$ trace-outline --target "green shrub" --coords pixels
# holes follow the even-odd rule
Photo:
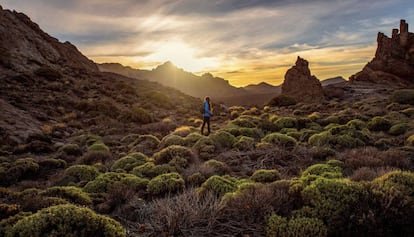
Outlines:
[[[185,183],[182,177],[177,173],[169,173],[165,174],[162,174],[150,180],[147,186],[147,191],[152,195],[156,195],[171,194],[176,193],[183,190],[185,187]]]
[[[190,147],[192,146],[199,140],[203,137],[205,137],[200,134],[201,133],[196,132],[192,133],[191,133],[184,138],[185,144],[186,146],[190,146]]]
[[[83,205],[88,205],[92,204],[92,201],[88,194],[84,192],[81,188],[70,186],[67,186],[63,187],[52,187],[40,193],[40,195],[44,196],[53,197],[57,197],[62,198],[71,202],[71,203]]]
[[[137,176],[130,174],[120,173],[106,172],[108,173],[101,174],[94,180],[87,183],[83,189],[85,192],[92,193],[105,193],[109,190],[121,184],[128,184],[135,183],[134,188],[137,188],[137,192],[139,189],[143,189],[148,181],[147,179],[137,177]]]
[[[267,218],[266,223],[266,236],[273,237],[275,236],[280,237],[297,237],[295,236],[302,237],[323,237],[327,236],[327,228],[322,220],[315,218],[299,217],[295,217],[287,221],[287,219],[283,217],[279,216],[275,214],[273,214]]]
[[[199,172],[192,174],[188,176],[186,180],[187,180],[187,184],[190,186],[198,187],[199,186],[204,182],[206,181],[206,177],[202,174]]]
[[[388,133],[391,135],[397,136],[400,135],[405,134],[409,127],[410,126],[406,123],[399,123],[394,125],[389,129]]]
[[[365,122],[359,119],[352,119],[354,120],[350,120],[346,125],[351,128],[355,129],[360,130],[364,129],[367,126]]]
[[[307,118],[308,118],[312,121],[319,121],[317,120],[321,119],[322,115],[318,112],[313,112],[313,113],[308,115]]]
[[[232,148],[233,144],[237,141],[236,140],[235,136],[234,136],[228,132],[220,130],[211,135],[210,137],[217,147],[228,148]]]
[[[132,171],[131,173],[139,177],[146,178],[152,178],[159,175],[167,173],[176,172],[177,170],[173,167],[168,164],[156,165],[152,162],[148,162],[140,166],[135,167]]]
[[[288,227],[288,231],[290,234],[290,236],[309,236],[319,237],[328,236],[327,231],[328,230],[323,221],[317,218],[297,217],[298,218],[293,218],[289,220]]]
[[[362,184],[350,182],[345,180],[332,179],[318,178],[302,190],[301,193],[302,198],[305,204],[305,208],[302,211],[313,217],[323,220],[329,228],[329,236],[342,230],[345,234],[347,230],[360,225],[357,220],[363,216],[364,210],[354,207],[360,207],[368,197],[368,193],[367,192]],[[350,221],[350,217],[352,217],[354,221]]]
[[[139,152],[135,152],[121,158],[115,161],[111,168],[112,171],[117,171],[115,170],[121,169],[129,172],[130,171],[134,168],[141,165],[145,164],[148,160],[148,157],[144,154]]]
[[[244,117],[239,117],[236,119],[231,121],[230,124],[235,125],[239,127],[252,128],[256,127],[257,125],[254,120],[246,116],[242,116]]]
[[[310,166],[305,170],[302,173],[302,177],[310,175],[315,175],[328,178],[341,178],[342,176],[342,168],[339,166],[334,166],[326,164],[317,164]]]
[[[309,137],[308,142],[311,145],[318,146],[322,146],[329,145],[333,138],[333,136],[329,131],[325,131],[317,134],[315,134]]]
[[[12,228],[8,234],[7,237],[30,236],[73,236],[71,237],[80,236],[94,236],[117,237],[127,236],[121,224],[111,218],[99,215],[87,208],[67,204],[65,205],[53,206],[42,210],[32,215],[25,217],[17,222]]]
[[[175,159],[180,158],[182,158],[186,160],[187,164],[184,164],[184,168],[185,167],[194,160],[194,155],[190,148],[176,145],[172,145],[172,146],[167,147],[153,155],[154,163],[157,164],[165,164],[170,162]]]
[[[157,149],[160,143],[160,140],[156,137],[152,135],[140,135],[135,141],[128,145],[129,149],[130,147],[132,151],[141,152],[148,155],[156,149]]]
[[[412,135],[408,137],[406,141],[408,145],[414,146],[414,135]]]
[[[391,99],[394,103],[395,102],[402,104],[407,104],[414,105],[414,90],[412,89],[402,89],[404,90],[400,90],[394,91],[391,97]]]
[[[232,192],[236,191],[237,187],[237,184],[232,180],[225,177],[221,176],[214,175],[207,179],[202,185],[199,189],[199,194],[203,195],[209,192],[213,193],[214,195],[221,196],[225,194],[225,193]]]
[[[256,182],[269,183],[280,179],[280,175],[279,171],[274,169],[272,170],[266,170],[262,169],[260,170],[256,170],[252,175],[250,178],[252,180]]]
[[[166,147],[174,145],[178,145],[183,146],[185,145],[185,141],[183,137],[177,135],[172,134],[165,136],[161,141],[159,147]]]
[[[39,170],[40,166],[39,165],[34,159],[30,158],[20,158],[13,162],[13,163],[7,171],[7,176],[6,178],[12,182],[15,182],[22,179],[29,178],[37,174]]]
[[[242,151],[245,151],[254,149],[255,143],[255,142],[254,138],[249,137],[245,136],[240,136],[237,141],[233,144],[233,147],[238,149]]]
[[[383,117],[375,116],[377,117],[372,118],[368,124],[368,126],[369,130],[374,131],[388,131],[392,125],[390,121]]]
[[[97,151],[108,152],[110,151],[108,147],[104,144],[100,142],[97,142],[93,144],[88,147],[88,151]]]
[[[280,146],[290,147],[289,148],[296,146],[297,142],[294,138],[284,134],[278,133],[273,133],[266,135],[262,140],[262,142],[266,142]]]
[[[74,144],[67,144],[63,146],[59,149],[63,152],[68,155],[75,155],[73,156],[81,155],[82,152],[79,146],[80,145]]]
[[[74,177],[76,180],[75,182],[86,181],[90,181],[95,179],[99,174],[100,173],[97,168],[87,165],[75,165],[70,167],[65,170],[65,175],[68,176]]]
[[[279,107],[286,106],[295,105],[297,103],[295,99],[291,97],[284,95],[280,95],[275,97],[267,104],[270,106],[275,106]]]
[[[193,147],[196,151],[197,149],[198,154],[201,159],[206,160],[213,158],[215,155],[216,148],[215,144],[211,139],[207,137],[203,137],[196,142]]]
[[[345,134],[341,135],[336,135],[338,136],[334,137],[333,144],[334,144],[341,148],[354,148],[362,146],[366,145],[365,144],[363,141],[358,138],[352,137],[352,136],[348,134]]]
[[[281,117],[274,121],[274,123],[278,130],[280,130],[284,128],[296,128],[297,126],[297,122],[296,118],[290,117]]]
[[[375,216],[382,217],[377,219],[377,221],[373,227],[373,229],[381,233],[387,233],[388,235],[403,236],[410,236],[413,231],[414,207],[413,203],[414,189],[414,175],[412,172],[398,171],[392,171],[372,181],[371,186],[370,200],[375,208],[373,210]]]
[[[266,236],[269,237],[290,237],[289,233],[288,232],[288,222],[286,218],[279,216],[275,214],[270,215],[266,220]]]
[[[229,168],[226,163],[220,161],[214,160],[216,159],[212,159],[205,162],[204,162],[203,166],[212,170],[213,173],[219,175],[223,175],[229,171]]]

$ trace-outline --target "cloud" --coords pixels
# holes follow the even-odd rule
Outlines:
[[[299,0],[211,0],[207,1],[185,0],[91,0],[87,1],[81,0],[2,0],[3,7],[25,12],[45,30],[63,41],[71,41],[86,55],[97,61],[118,61],[133,66],[149,68],[154,66],[166,57],[174,57],[184,64],[188,63],[194,68],[215,72],[236,84],[249,84],[248,80],[269,80],[274,84],[283,79],[284,70],[294,63],[297,55],[305,56],[323,75],[334,74],[334,70],[345,76],[350,75],[352,69],[356,70],[374,55],[376,35],[377,31],[390,32],[392,28],[397,27],[400,18],[406,18],[409,23],[413,21],[414,4],[409,0],[317,0],[313,1]],[[167,48],[165,54],[159,51]]]

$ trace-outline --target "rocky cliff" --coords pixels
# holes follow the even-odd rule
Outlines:
[[[282,85],[282,90],[281,94],[294,98],[298,102],[314,102],[318,101],[322,99],[324,94],[320,81],[316,77],[311,74],[308,61],[298,56],[297,60],[294,66],[287,71],[285,75],[285,79]]]
[[[4,70],[9,69],[18,72],[30,73],[42,67],[49,67],[53,69],[71,72],[89,72],[98,70],[94,62],[90,60],[79,52],[75,46],[68,42],[62,43],[41,30],[39,26],[31,21],[29,17],[24,14],[13,11],[0,9],[0,69]]]
[[[361,81],[366,81],[380,83],[414,83],[414,34],[408,31],[408,25],[405,20],[400,20],[400,29],[393,29],[391,38],[380,32],[378,33],[377,40],[377,44],[378,44],[375,56],[372,61],[365,66],[362,71],[350,77],[350,82]]]

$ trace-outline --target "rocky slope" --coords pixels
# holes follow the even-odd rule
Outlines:
[[[378,83],[391,83],[414,84],[414,34],[408,31],[408,25],[405,20],[401,20],[400,25],[400,30],[396,29],[392,29],[392,37],[390,38],[379,31],[377,38],[377,42],[378,46],[374,58],[364,67],[362,71],[350,77],[350,82],[361,81],[366,81]]]
[[[52,152],[72,137],[80,133],[100,133],[101,136],[112,135],[122,136],[133,131],[150,131],[162,134],[168,132],[176,126],[174,121],[185,121],[189,117],[198,115],[197,110],[200,100],[186,95],[174,89],[162,86],[157,83],[128,78],[116,74],[99,72],[98,68],[93,62],[83,55],[69,42],[62,43],[44,32],[24,14],[6,10],[0,10],[0,103],[1,107],[0,124],[0,154],[18,154],[28,152],[34,152],[32,148],[36,148],[38,153],[45,153]],[[173,122],[168,124],[161,122],[166,118]]]

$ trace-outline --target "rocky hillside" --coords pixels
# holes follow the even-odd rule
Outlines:
[[[89,132],[98,133],[103,136],[115,135],[122,136],[133,131],[147,130],[164,134],[175,128],[177,121],[181,123],[192,116],[198,116],[198,104],[200,100],[186,95],[174,89],[162,86],[157,83],[127,78],[116,74],[99,72],[97,67],[93,62],[83,55],[69,42],[62,43],[44,32],[24,14],[6,10],[0,10],[0,103],[1,107],[0,122],[0,154],[15,154],[29,152],[45,153],[52,152],[76,134]]]

